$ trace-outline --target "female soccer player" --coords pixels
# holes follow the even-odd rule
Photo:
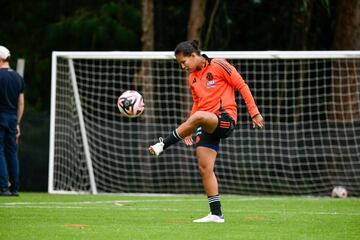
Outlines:
[[[214,171],[214,166],[219,146],[220,139],[227,138],[233,130],[237,120],[237,109],[235,99],[235,89],[239,90],[246,104],[252,120],[253,128],[258,127],[263,128],[264,124],[264,120],[258,109],[248,86],[235,68],[224,59],[214,58],[213,60],[204,54],[201,55],[197,41],[186,41],[178,44],[174,52],[177,61],[185,71],[189,72],[189,84],[193,98],[193,106],[189,118],[164,139],[159,138],[159,142],[149,147],[149,152],[154,155],[158,155],[171,145],[183,140],[185,144],[189,146],[193,144],[192,134],[196,131],[196,157],[198,162],[198,166],[204,188],[207,195],[210,208],[210,214],[200,219],[194,220],[194,222],[216,222],[220,223],[224,222],[224,217],[222,213],[217,180]]]

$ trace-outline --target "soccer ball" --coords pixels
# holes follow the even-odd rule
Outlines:
[[[337,186],[333,188],[331,195],[332,197],[337,198],[335,197],[342,198],[346,198],[348,194],[346,189],[344,187],[340,186]]]
[[[119,98],[118,99],[117,105],[121,114],[126,117],[130,118],[134,118],[140,116],[144,110],[144,103],[142,95],[138,92],[133,90],[129,90],[124,92],[123,92]]]

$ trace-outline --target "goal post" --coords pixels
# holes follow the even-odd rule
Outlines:
[[[52,62],[51,116],[48,193],[168,193],[173,194],[203,193],[193,147],[188,147],[181,143],[171,146],[159,157],[150,156],[146,151],[149,146],[168,134],[187,118],[192,105],[192,99],[187,83],[187,75],[176,62],[172,52],[53,52]],[[329,195],[334,186],[341,185],[347,188],[350,196],[360,196],[360,51],[250,51],[246,52],[203,52],[211,58],[218,57],[225,58],[236,67],[250,87],[256,102],[265,119],[265,129],[252,129],[251,120],[241,96],[237,92],[238,114],[238,124],[232,135],[221,143],[215,170],[218,177],[221,193],[243,194]],[[134,89],[144,95],[145,111],[139,118],[128,119],[121,116],[116,105],[118,97],[123,91]]]

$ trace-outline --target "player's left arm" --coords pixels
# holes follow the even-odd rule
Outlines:
[[[254,99],[250,90],[247,84],[246,83],[239,74],[240,80],[240,84],[238,88],[237,88],[241,94],[248,108],[249,113],[252,119],[252,122],[253,128],[260,127],[258,128],[263,128],[264,126],[264,120],[259,110],[258,109]]]
[[[249,113],[252,119],[253,127],[260,127],[260,128],[264,127],[264,120],[256,104],[252,94],[247,84],[239,73],[234,66],[229,63],[225,60],[222,61],[218,63],[222,68],[224,77],[233,87],[239,91],[247,106],[248,110]]]
[[[260,113],[256,115],[252,118],[252,119],[253,128],[260,127],[258,128],[263,128],[264,126],[264,120],[261,114]]]
[[[235,70],[236,71],[233,77],[234,78],[233,80],[235,84],[235,88],[238,89],[244,100],[248,108],[249,113],[252,119],[252,122],[253,128],[260,127],[258,128],[263,128],[264,126],[264,120],[256,104],[252,94],[249,87],[239,73]]]

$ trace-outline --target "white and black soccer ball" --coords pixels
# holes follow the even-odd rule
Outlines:
[[[134,90],[127,90],[120,95],[118,99],[117,105],[121,114],[126,117],[130,118],[134,118],[139,116],[143,113],[145,105],[144,102],[142,95],[138,92]]]
[[[335,198],[346,198],[348,195],[348,193],[345,187],[341,186],[335,186],[332,191],[331,194],[332,197]]]

